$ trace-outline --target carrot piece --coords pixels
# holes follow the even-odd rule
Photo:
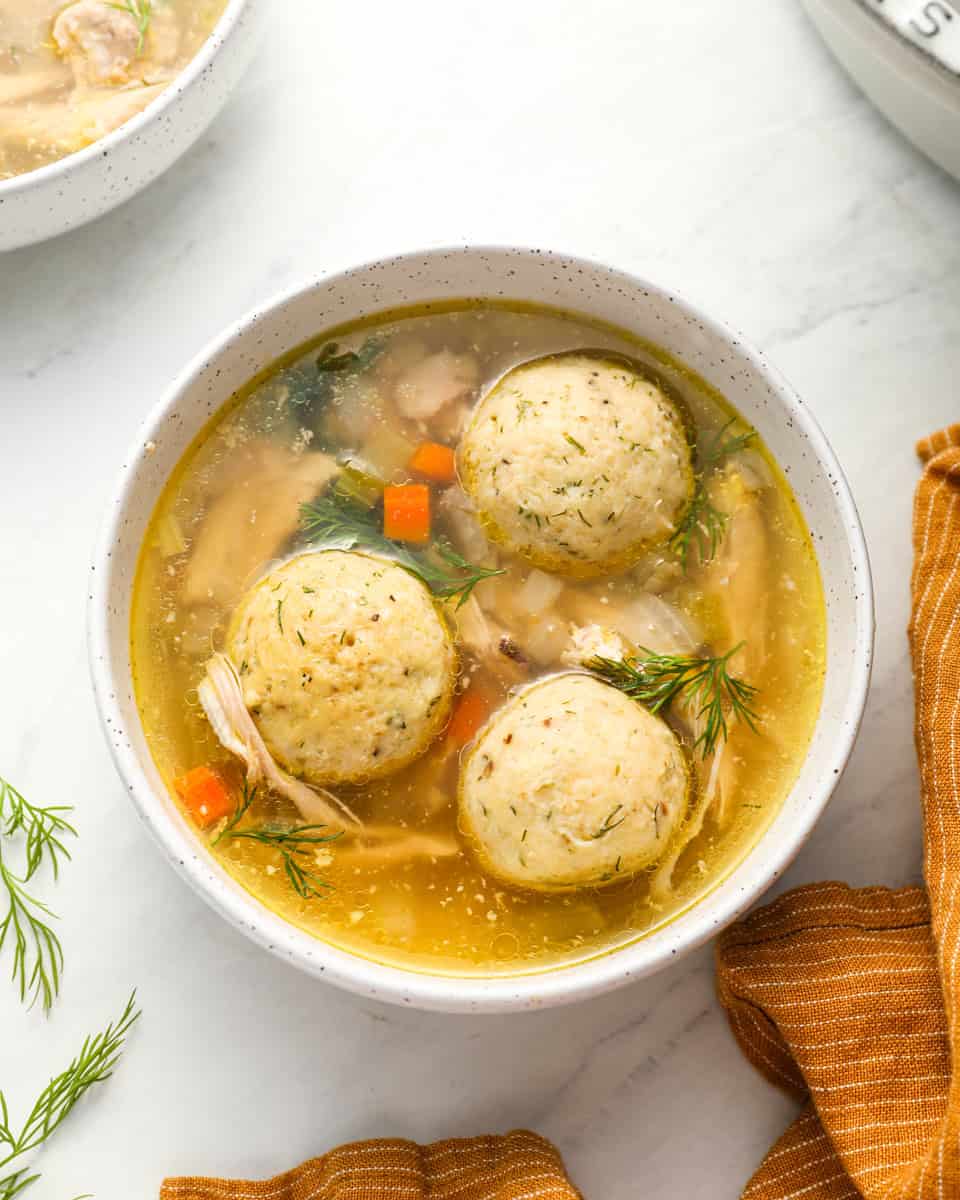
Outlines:
[[[477,687],[471,686],[461,696],[455,707],[446,732],[448,738],[461,746],[471,742],[488,717],[492,707],[489,697]]]
[[[456,466],[455,453],[450,447],[434,442],[424,442],[417,449],[408,463],[411,470],[438,483],[453,483],[456,479]]]
[[[421,544],[429,540],[431,527],[430,494],[428,486],[421,484],[408,484],[399,486],[387,486],[384,491],[384,535],[391,539]]]
[[[226,786],[217,774],[204,765],[192,769],[175,781],[176,791],[193,818],[201,827],[207,827],[231,813],[234,807],[233,800]]]

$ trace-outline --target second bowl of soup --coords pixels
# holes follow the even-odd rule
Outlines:
[[[265,8],[260,0],[73,0],[1,0],[0,17],[0,251],[39,241],[85,224],[129,198],[168,167],[203,133],[239,80],[253,52]]]
[[[497,1009],[570,1000],[654,969],[735,916],[787,863],[824,805],[851,746],[865,696],[873,625],[867,564],[853,505],[822,436],[788,389],[735,338],[662,290],[596,265],[536,252],[464,250],[391,260],[330,277],[250,318],[190,371],[151,421],[126,473],[106,534],[92,601],[94,672],[118,764],[143,815],[188,877],[229,918],[281,955],[358,991],[431,1007]]]

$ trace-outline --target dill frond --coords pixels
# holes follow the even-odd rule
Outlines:
[[[140,1015],[134,991],[130,997],[120,1018],[109,1024],[102,1032],[85,1039],[80,1051],[65,1070],[50,1080],[34,1104],[20,1130],[15,1133],[11,1123],[9,1105],[4,1093],[0,1090],[0,1170],[42,1145],[59,1128],[90,1089],[110,1078],[119,1060],[128,1034]],[[28,1168],[18,1168],[0,1179],[0,1200],[12,1200],[40,1177],[35,1174],[31,1175]]]
[[[706,486],[706,475],[728,457],[744,449],[752,443],[756,436],[753,430],[727,437],[727,432],[735,421],[732,417],[697,455],[694,492],[689,505],[679,525],[670,538],[669,545],[678,556],[685,570],[689,564],[691,551],[696,549],[701,563],[708,563],[715,557],[725,534],[730,515],[718,509],[710,500]]]
[[[50,923],[57,918],[51,909],[36,897],[30,884],[43,864],[49,866],[56,881],[63,860],[71,858],[64,839],[76,835],[76,830],[64,817],[72,810],[65,806],[38,807],[30,804],[16,788],[0,777],[0,906],[5,900],[6,910],[0,920],[0,954],[9,943],[13,950],[12,978],[24,1003],[30,995],[31,1006],[39,1001],[45,1010],[49,1010],[59,991],[63,962],[62,946]],[[5,858],[11,843],[19,834],[24,840],[24,866],[22,874],[14,871]]]
[[[588,669],[657,715],[676,699],[681,699],[691,707],[704,725],[694,744],[694,748],[705,759],[714,752],[719,741],[727,739],[730,724],[739,719],[756,733],[758,717],[753,704],[758,692],[756,688],[730,673],[729,661],[742,647],[742,643],[723,655],[705,658],[681,655],[659,655],[643,649],[637,657],[618,660],[598,657],[585,664]]]
[[[137,48],[137,56],[141,55],[143,51],[146,37],[154,14],[155,0],[115,0],[110,5],[113,9],[128,13],[136,23],[139,37]],[[0,1195],[0,1200],[4,1199]]]
[[[317,848],[338,840],[342,835],[342,831],[330,834],[321,832],[326,826],[315,824],[286,828],[266,825],[258,828],[232,831],[225,835],[232,839],[253,841],[277,851],[280,855],[286,876],[296,893],[303,899],[318,897],[333,889],[332,885],[305,867],[304,858],[314,855]]]
[[[330,548],[349,549],[366,549],[390,558],[423,581],[437,597],[448,600],[456,599],[458,608],[468,601],[478,583],[504,573],[501,569],[486,568],[470,563],[447,542],[442,540],[435,541],[431,548],[440,563],[422,553],[413,552],[401,543],[388,538],[381,532],[376,511],[334,490],[301,507],[301,529],[309,542]]]
[[[286,877],[298,895],[303,899],[322,896],[326,891],[332,890],[332,885],[305,867],[304,860],[315,854],[317,848],[334,842],[342,836],[342,831],[325,833],[326,826],[319,824],[292,826],[268,824],[242,829],[237,828],[256,798],[257,787],[250,788],[246,783],[234,814],[211,842],[211,846],[217,846],[223,839],[251,841],[277,851],[280,855]]]

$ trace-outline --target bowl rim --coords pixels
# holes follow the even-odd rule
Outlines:
[[[98,714],[116,767],[138,813],[176,870],[213,909],[258,945],[307,972],[367,998],[433,1011],[499,1013],[562,1005],[604,993],[651,974],[702,945],[744,913],[787,870],[822,815],[847,764],[862,723],[871,677],[875,630],[874,588],[864,532],[848,481],[819,424],[795,390],[748,340],[674,291],[638,275],[583,255],[511,245],[465,243],[421,249],[338,264],[274,295],[233,322],[191,358],[143,419],[109,497],[90,570],[87,612],[88,655]],[[254,332],[261,321],[302,297],[345,276],[400,263],[464,254],[470,257],[527,255],[566,263],[605,276],[626,280],[687,312],[716,337],[736,346],[773,389],[813,450],[820,470],[830,475],[852,565],[860,584],[855,600],[855,650],[839,733],[828,745],[819,780],[795,818],[791,838],[767,844],[762,860],[755,858],[770,830],[716,886],[657,932],[662,936],[652,953],[647,937],[570,966],[499,977],[432,974],[376,962],[318,939],[278,917],[238,885],[197,843],[198,853],[184,853],[184,838],[197,839],[165,811],[127,734],[119,696],[127,683],[112,674],[109,637],[117,619],[110,612],[112,554],[146,449],[167,418],[176,411],[184,390],[229,347]],[[707,913],[708,902],[753,860],[762,864]]]
[[[98,158],[102,159],[158,118],[188,90],[214,60],[233,32],[250,0],[227,0],[227,4],[212,30],[195,55],[159,95],[142,110],[94,142],[53,162],[0,182],[0,203],[16,193],[42,187],[84,167]]]

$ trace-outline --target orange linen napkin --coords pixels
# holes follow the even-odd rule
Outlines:
[[[168,1179],[162,1186],[160,1200],[356,1200],[581,1200],[580,1193],[570,1183],[557,1150],[547,1141],[528,1131],[514,1131],[504,1136],[442,1141],[425,1146],[396,1138],[345,1144],[321,1157],[310,1160],[286,1174],[264,1182],[231,1181],[212,1179]]]
[[[775,1145],[743,1193],[744,1200],[951,1200],[960,1197],[960,1072],[952,1068],[960,1009],[960,424],[918,444],[926,468],[916,494],[914,517],[913,613],[909,631],[915,679],[915,728],[923,802],[926,888],[852,890],[836,882],[799,888],[747,918],[721,937],[717,950],[719,993],[740,1046],[752,1063],[772,1082],[806,1102],[804,1112]]]

